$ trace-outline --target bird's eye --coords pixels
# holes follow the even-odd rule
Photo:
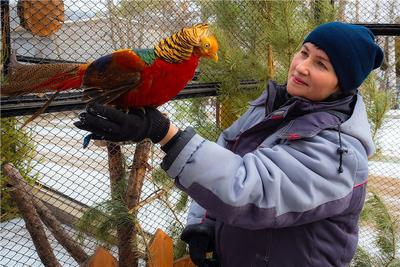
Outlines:
[[[210,44],[209,43],[205,43],[204,47],[207,48],[211,47],[210,46]]]

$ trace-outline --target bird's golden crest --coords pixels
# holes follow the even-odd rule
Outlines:
[[[158,45],[155,48],[155,52],[157,56],[171,63],[177,63],[189,59],[193,52],[199,57],[207,57],[217,61],[218,59],[217,53],[218,49],[218,43],[214,35],[209,32],[208,24],[202,23],[191,27],[183,28],[177,33],[160,41]]]

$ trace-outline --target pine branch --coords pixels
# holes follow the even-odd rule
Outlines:
[[[352,266],[355,267],[373,267],[373,265],[371,257],[366,250],[365,251],[362,247],[358,246],[355,256],[353,260]]]
[[[397,253],[396,248],[398,240],[398,228],[397,221],[393,218],[385,204],[383,200],[375,193],[371,191],[371,195],[367,201],[361,215],[361,220],[365,222],[373,223],[375,226],[378,233],[377,245],[383,255],[385,259],[385,266],[389,266],[397,257]]]
[[[151,144],[150,140],[145,140],[137,144],[134,156],[133,163],[128,179],[126,192],[124,198],[128,214],[128,210],[129,210],[137,206],[139,202],[146,171],[149,166],[147,162],[149,158],[151,149]],[[125,231],[127,241],[132,245],[131,251],[138,251],[137,244],[137,232],[134,223],[137,219],[137,214],[136,212],[131,215],[133,216],[132,221],[128,223],[123,227],[123,231]],[[137,266],[138,262],[137,256],[131,262],[127,261],[131,266]]]

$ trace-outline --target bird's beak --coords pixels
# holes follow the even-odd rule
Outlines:
[[[218,62],[218,54],[216,53],[214,53],[210,55],[210,57],[214,62]]]

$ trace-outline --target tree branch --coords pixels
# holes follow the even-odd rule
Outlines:
[[[9,182],[11,183],[14,188],[11,191],[11,193],[16,202],[17,206],[18,207],[25,222],[27,229],[31,236],[37,252],[42,262],[46,266],[53,267],[61,267],[55,256],[45,233],[43,225],[29,195],[29,192],[26,191],[23,184],[21,183],[22,177],[12,164],[6,163],[3,168],[6,174],[11,178]]]
[[[19,184],[26,194],[30,199],[33,203],[40,218],[47,227],[52,233],[56,239],[79,264],[81,264],[87,260],[89,256],[83,250],[78,243],[69,236],[62,227],[60,223],[52,213],[43,202],[39,199],[35,197],[32,191],[32,187],[26,182],[16,168],[11,167],[14,173],[17,174],[13,179],[17,179]]]
[[[108,161],[110,177],[111,195],[112,199],[122,198],[121,186],[120,188],[121,183],[124,178],[124,165],[123,158],[120,146],[114,143],[108,142],[107,141]],[[137,266],[137,260],[134,253],[132,241],[131,237],[134,230],[134,226],[133,221],[120,226],[117,230],[118,242],[118,259],[120,267]]]

